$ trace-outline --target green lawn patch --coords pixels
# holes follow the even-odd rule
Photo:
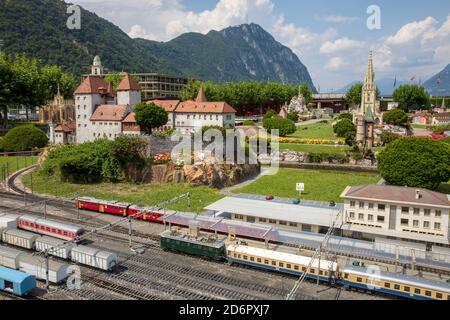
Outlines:
[[[316,153],[337,154],[344,153],[348,151],[351,151],[351,148],[347,146],[338,146],[320,145],[316,145],[296,144],[280,144],[280,150],[288,150],[307,153]]]
[[[297,127],[297,131],[293,134],[289,137],[293,137],[309,139],[326,139],[335,140],[339,139],[335,136],[331,123],[318,123],[307,125],[302,125]]]
[[[261,195],[272,195],[278,197],[291,198],[298,197],[296,190],[296,183],[305,182],[305,191],[302,195],[302,199],[322,201],[331,201],[342,202],[339,196],[347,186],[367,184],[375,184],[382,178],[377,174],[371,173],[349,172],[315,170],[289,169],[281,168],[277,174],[273,176],[264,176],[253,183],[241,189],[234,190],[235,193],[241,193]]]
[[[39,174],[34,173],[31,180],[31,174],[24,177],[21,181],[30,189],[33,184],[33,191],[37,193],[62,197],[74,198],[78,196],[86,196],[109,200],[115,200],[144,205],[149,206],[156,205],[188,192],[191,192],[191,208],[187,208],[187,200],[182,200],[175,204],[169,205],[167,209],[192,212],[201,213],[205,207],[214,202],[219,200],[223,197],[218,190],[207,187],[195,187],[185,184],[165,184],[137,185],[126,183],[119,183],[115,184],[109,183],[87,184],[77,184],[60,182],[56,177],[48,178]]]
[[[36,164],[38,157],[35,157],[25,156],[23,157],[0,157],[0,175],[2,175],[4,166],[7,166],[8,170],[8,175],[9,175],[26,167]]]

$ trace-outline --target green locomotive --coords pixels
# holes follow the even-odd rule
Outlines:
[[[190,237],[186,235],[170,231],[165,231],[167,232],[162,233],[160,239],[160,245],[163,250],[171,250],[189,254],[192,255],[205,257],[213,260],[220,261],[225,259],[225,245],[224,241],[213,239],[206,237]]]

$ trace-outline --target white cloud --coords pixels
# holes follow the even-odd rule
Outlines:
[[[360,41],[352,40],[346,37],[335,40],[334,42],[329,41],[325,42],[320,48],[320,53],[327,54],[334,53],[342,51],[353,50],[363,48],[367,45],[365,43]]]
[[[361,20],[361,19],[357,17],[353,17],[336,15],[331,15],[330,16],[326,16],[323,20],[330,23],[335,23],[348,24]]]
[[[343,69],[343,68],[348,66],[348,63],[344,61],[342,57],[334,57],[330,59],[329,59],[326,65],[325,64],[325,69],[329,70],[330,71],[338,71]]]

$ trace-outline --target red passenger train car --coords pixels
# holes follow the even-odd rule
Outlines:
[[[156,211],[149,208],[134,205],[128,207],[128,215],[131,215],[136,216],[137,219],[141,219],[146,221],[157,222],[163,222],[163,213],[157,212]]]
[[[36,217],[29,215],[25,215],[18,218],[17,222],[18,228],[29,231],[44,235],[46,235],[61,239],[70,241],[78,238],[84,234],[85,230],[81,228],[57,222],[56,221],[40,219]]]
[[[127,203],[123,203],[115,201],[109,201],[101,200],[93,198],[84,197],[77,199],[76,206],[80,209],[92,211],[117,215],[124,216],[124,217],[128,215],[128,207],[131,205]]]

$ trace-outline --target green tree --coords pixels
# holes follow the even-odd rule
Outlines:
[[[307,105],[312,101],[313,95],[311,90],[308,84],[306,83],[302,83],[304,84],[300,85],[299,91],[301,95],[305,98],[305,104]]]
[[[282,137],[295,133],[296,129],[295,123],[291,120],[287,119],[275,118],[268,118],[264,120],[263,121],[263,127],[270,132],[273,130],[279,130],[279,135]]]
[[[338,121],[333,127],[333,129],[337,136],[340,137],[346,138],[349,134],[354,133],[356,134],[356,127],[353,123],[353,122],[347,119],[345,119]]]
[[[346,94],[346,100],[355,106],[361,104],[362,96],[362,90],[363,84],[360,82],[358,82],[350,87],[347,91]]]
[[[407,128],[409,127],[410,123],[409,115],[403,110],[398,108],[387,112],[383,114],[383,121],[388,124],[399,126]]]
[[[399,103],[399,107],[405,111],[408,112],[408,111],[420,108],[425,108],[429,105],[430,97],[428,93],[423,87],[415,85],[402,85],[393,92],[393,97],[394,101]]]
[[[37,128],[33,125],[22,125],[16,127],[8,132],[2,140],[2,144],[5,151],[17,152],[24,151],[28,151],[32,150],[36,148],[41,148],[46,147],[48,143],[48,139],[45,133],[41,130]]]
[[[295,123],[298,122],[299,117],[299,113],[294,111],[295,112],[290,112],[287,116],[287,118]]]
[[[14,100],[14,90],[12,87],[14,74],[12,69],[10,60],[6,56],[5,54],[0,54],[0,109],[3,115],[2,117],[3,125],[6,129],[8,122],[8,118],[7,116],[8,112],[8,106],[12,104]]]
[[[44,66],[41,70],[41,83],[40,85],[43,91],[45,100],[52,99],[57,92],[58,84],[59,86],[61,95],[67,98],[71,98],[75,89],[76,89],[78,82],[73,75],[64,72],[61,67],[53,65],[49,66]]]
[[[394,141],[401,138],[401,135],[391,132],[387,131],[383,131],[380,136],[380,139],[383,146],[385,146]]]
[[[153,103],[145,104],[147,103],[139,103],[135,108],[135,116],[136,122],[141,128],[143,130],[148,134],[152,134],[152,130],[159,128],[167,124],[168,120],[168,113],[162,108]]]
[[[401,138],[389,144],[378,156],[379,164],[379,169],[383,178],[390,184],[401,186],[418,187],[433,189],[437,189],[441,183],[445,183],[449,181],[450,177],[450,145],[443,142],[425,138]]]

